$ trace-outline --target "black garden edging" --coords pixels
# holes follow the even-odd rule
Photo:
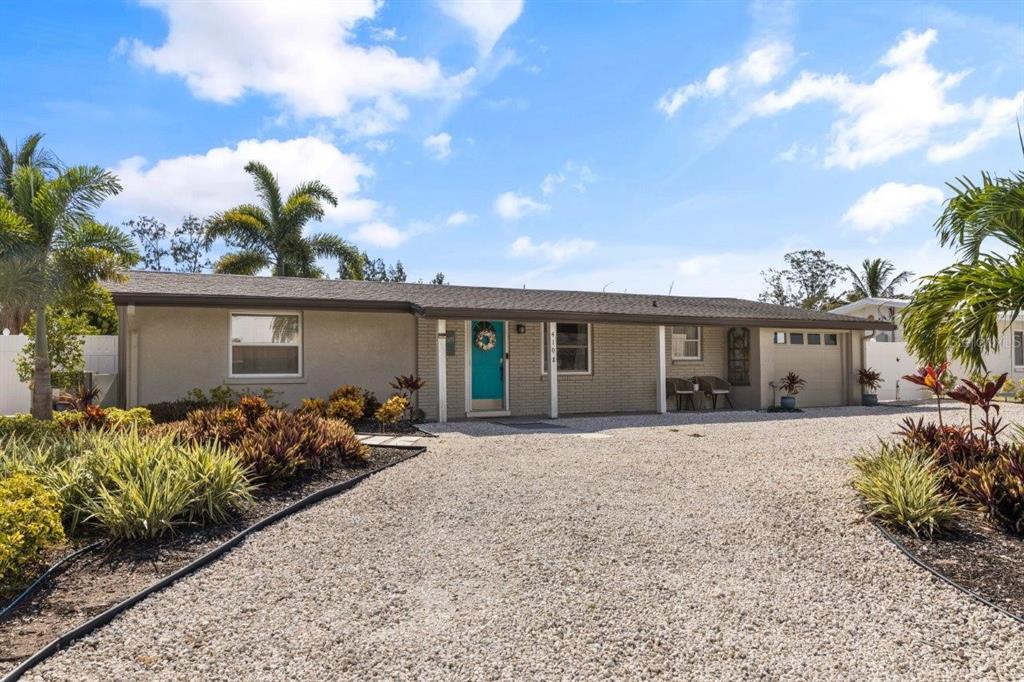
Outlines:
[[[270,525],[315,503],[350,489],[373,475],[413,458],[425,452],[426,448],[408,448],[409,453],[401,458],[372,470],[315,492],[249,526],[209,552],[136,594],[126,599],[86,622],[63,634],[23,661],[3,678],[0,682],[15,682],[31,669],[65,647],[111,621],[122,613],[152,594],[197,571],[238,545],[248,536]]]
[[[34,581],[5,607],[0,612],[0,621],[4,620],[16,610],[19,605],[45,583],[48,579],[67,566],[81,555],[104,544],[105,540],[100,540],[80,548],[64,557],[48,569]]]
[[[920,558],[896,537],[877,521],[873,520],[871,522],[879,532],[913,562],[927,571],[940,580],[987,606],[992,608],[1020,624],[1024,624],[1024,618],[991,601],[978,592],[969,588],[947,576]]]

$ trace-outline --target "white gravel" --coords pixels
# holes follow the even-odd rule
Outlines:
[[[1019,679],[1024,671],[1024,629],[924,574],[858,518],[849,482],[848,457],[893,429],[906,411],[844,408],[784,417],[746,413],[563,420],[564,432],[530,433],[488,424],[455,424],[421,456],[261,533],[207,569],[150,599],[29,674],[31,679],[60,680],[264,679],[721,678],[818,678]],[[1006,415],[1019,420],[1023,412],[1014,407]]]

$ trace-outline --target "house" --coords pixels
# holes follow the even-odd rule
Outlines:
[[[765,408],[777,402],[774,385],[782,375],[794,370],[808,381],[800,398],[802,407],[858,404],[856,373],[863,363],[864,330],[892,330],[891,323],[730,298],[709,298],[293,278],[132,271],[126,282],[109,285],[120,316],[120,394],[128,406],[179,398],[194,387],[209,387],[225,382],[240,389],[270,386],[293,407],[306,397],[326,397],[338,384],[358,384],[386,397],[394,375],[416,373],[428,382],[418,395],[419,406],[431,421],[484,416],[548,415],[615,412],[664,412],[672,401],[665,393],[666,378],[716,375],[732,382],[732,402],[740,409]]]
[[[919,397],[919,392],[913,386],[901,381],[900,377],[913,371],[922,363],[907,350],[898,313],[910,303],[909,299],[865,298],[833,309],[833,313],[866,319],[886,321],[895,324],[895,329],[887,331],[866,332],[865,365],[877,369],[882,375],[884,382],[878,393],[880,400],[905,399]],[[987,371],[994,374],[1007,373],[1015,382],[1024,379],[1024,319],[1013,320],[1008,315],[1004,319],[998,350],[983,355]],[[970,372],[959,363],[953,362],[949,370],[958,377],[968,376]]]

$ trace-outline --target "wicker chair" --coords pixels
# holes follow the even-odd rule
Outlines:
[[[680,413],[683,409],[683,398],[685,397],[691,409],[696,410],[696,406],[694,402],[694,396],[697,390],[696,384],[691,380],[676,378],[666,378],[666,396],[675,396],[677,408]]]
[[[730,399],[731,384],[726,380],[713,376],[706,375],[694,377],[702,393],[711,397],[712,403],[712,410],[717,409],[717,400],[720,395],[724,397],[730,409],[735,409]]]

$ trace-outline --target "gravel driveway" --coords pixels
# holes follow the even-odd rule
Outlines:
[[[51,680],[168,679],[423,679],[692,677],[1018,679],[1024,669],[1024,629],[929,577],[860,521],[849,486],[848,457],[893,429],[904,413],[891,409],[842,408],[783,417],[746,413],[561,420],[567,428],[537,434],[490,424],[456,424],[425,454],[263,532],[212,566],[156,596],[32,672],[31,678]],[[1019,420],[1024,414],[1015,407],[1006,416]]]

